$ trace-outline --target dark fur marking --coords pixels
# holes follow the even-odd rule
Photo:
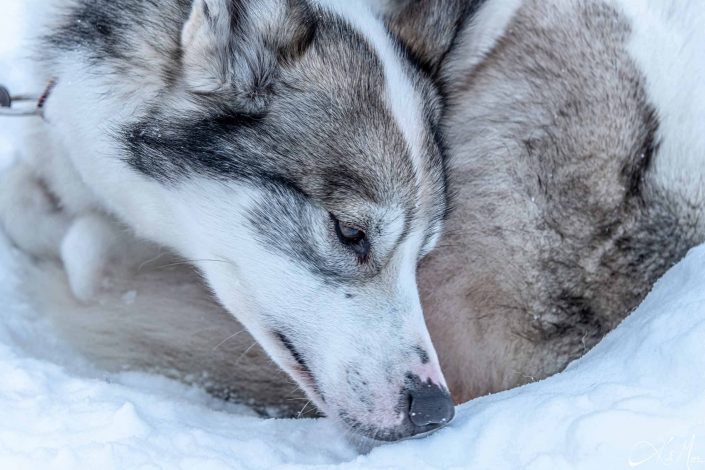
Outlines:
[[[311,371],[304,357],[295,347],[291,340],[283,333],[276,330],[275,335],[289,352],[299,366],[302,373],[306,376],[314,390],[321,399],[321,400],[325,402],[325,397],[314,375]]]
[[[280,332],[275,332],[277,337],[291,354],[294,359],[301,367],[304,370],[310,374],[310,370],[303,357],[296,349],[293,344],[287,336]]]
[[[625,181],[625,186],[627,189],[627,197],[632,198],[639,198],[643,200],[642,190],[645,178],[651,166],[654,156],[658,150],[659,144],[656,137],[659,125],[659,123],[656,112],[651,105],[645,105],[643,120],[644,126],[644,133],[642,146],[636,154],[629,160],[625,164],[622,170],[622,175]]]
[[[149,66],[158,68],[157,73],[171,86],[178,75],[181,60],[180,39],[180,28],[185,22],[191,7],[192,0],[176,0],[169,2],[161,0],[78,0],[72,8],[65,14],[64,21],[49,34],[43,37],[41,50],[37,51],[39,56],[49,63],[53,61],[57,51],[82,51],[91,65],[100,65],[110,58],[119,59],[113,62],[118,74],[127,74],[132,70]],[[140,36],[149,48],[168,58],[158,64],[146,64],[144,58],[137,53],[137,45],[130,39],[130,33],[136,30],[151,32]],[[159,20],[155,22],[153,12],[160,11]]]
[[[414,346],[414,351],[418,356],[422,364],[426,364],[429,363],[430,359],[428,354],[426,350],[419,346]]]

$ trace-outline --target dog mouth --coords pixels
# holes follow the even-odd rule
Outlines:
[[[303,383],[305,391],[308,392],[325,404],[325,399],[320,387],[305,359],[304,355],[297,350],[290,338],[280,331],[275,331],[274,334],[279,341],[289,353],[293,360],[292,367],[295,376]]]
[[[375,443],[392,442],[424,437],[446,426],[454,418],[454,409],[448,390],[428,380],[423,382],[416,376],[407,375],[404,386],[399,392],[399,401],[393,413],[404,416],[400,423],[389,427],[381,427],[376,424],[361,421],[347,411],[341,410],[336,413],[339,420],[359,438],[363,438]],[[291,375],[298,380],[303,389],[313,401],[325,407],[326,401],[321,389],[304,356],[296,347],[288,336],[280,331],[275,331],[274,335],[288,352],[290,357]]]

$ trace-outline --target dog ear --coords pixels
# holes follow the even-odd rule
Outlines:
[[[522,0],[506,0],[494,2],[486,0],[379,0],[378,9],[383,16],[388,28],[409,50],[412,56],[434,79],[440,79],[441,84],[449,78],[440,76],[444,61],[449,51],[455,47],[456,42],[462,43],[463,58],[460,67],[467,73],[484,60],[496,46],[505,33],[516,13],[522,4]],[[455,74],[461,72],[454,69]]]
[[[378,4],[386,24],[388,28],[409,51],[423,69],[435,76],[442,61],[451,46],[460,27],[468,12],[478,1],[468,0],[385,0]]]
[[[190,91],[203,94],[218,93],[229,93],[243,106],[257,110],[265,105],[278,67],[286,66],[303,54],[313,38],[317,20],[305,0],[193,0],[191,13],[182,30],[181,37],[183,76],[186,86]]]

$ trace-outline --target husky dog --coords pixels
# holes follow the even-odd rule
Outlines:
[[[77,0],[61,8],[61,14],[43,42],[42,65],[56,84],[46,102],[45,115],[55,149],[38,152],[7,178],[3,220],[13,240],[32,254],[61,257],[74,294],[86,303],[99,294],[104,273],[149,257],[151,245],[134,241],[126,228],[144,240],[168,247],[195,264],[223,306],[241,322],[281,368],[291,375],[319,409],[364,437],[392,441],[434,430],[453,419],[453,405],[424,321],[416,283],[417,262],[434,247],[440,235],[446,210],[445,170],[435,131],[440,116],[436,91],[429,79],[408,63],[403,50],[364,3],[345,0]],[[26,207],[41,208],[39,216]]]
[[[459,401],[541,378],[563,369],[569,361],[583,354],[636,307],[655,281],[691,247],[705,240],[705,27],[705,3],[695,0],[496,0],[474,1],[435,0],[393,0],[380,3],[391,29],[410,47],[411,57],[439,83],[444,100],[442,132],[448,152],[449,188],[453,209],[438,249],[421,264],[419,280],[429,328],[454,397]]]
[[[224,55],[215,34],[195,36],[193,19],[213,18],[216,5],[187,14],[188,6],[174,9],[185,19],[164,29],[170,10],[121,0],[115,11],[104,1],[75,11],[51,39],[57,88],[47,104],[50,125],[72,153],[61,159],[41,150],[34,171],[15,169],[13,181],[34,181],[35,198],[15,182],[14,205],[4,201],[6,230],[28,252],[51,252],[55,240],[64,239],[63,259],[73,291],[78,297],[108,299],[108,310],[135,284],[140,295],[108,316],[105,307],[68,308],[58,318],[88,350],[97,342],[127,362],[146,365],[162,362],[186,372],[208,371],[213,381],[248,378],[274,403],[278,378],[257,349],[244,351],[249,363],[229,362],[224,349],[246,336],[189,281],[165,282],[167,271],[140,271],[110,297],[95,282],[107,267],[103,259],[149,260],[154,248],[118,230],[109,212],[146,238],[175,249],[198,266],[224,305],[250,329],[276,361],[299,381],[320,408],[369,436],[391,439],[412,433],[382,424],[409,406],[406,389],[418,379],[400,379],[398,370],[439,369],[421,323],[418,303],[401,310],[406,295],[415,300],[412,263],[435,244],[448,194],[452,205],[441,242],[420,264],[419,285],[425,316],[456,402],[548,376],[585,352],[632,310],[659,276],[705,236],[705,138],[703,57],[705,7],[693,0],[391,0],[372,2],[398,43],[389,42],[374,19],[316,4],[306,8],[316,29],[304,44],[280,58],[258,93],[243,93],[241,75],[232,75],[227,100],[208,86],[224,69],[189,68],[197,58],[239,58],[258,49],[264,60],[248,58],[247,65],[267,63],[269,41],[236,27],[232,52]],[[221,120],[213,110],[233,101],[240,106],[265,106],[264,116]],[[69,212],[70,218],[28,238],[26,226],[39,227]],[[425,223],[427,243],[417,250],[408,246]],[[251,14],[244,4],[234,24],[252,27]],[[400,228],[399,248],[388,248],[386,234]],[[401,219],[394,217],[398,199],[412,207]],[[86,209],[69,201],[83,190],[92,196],[72,199],[93,202]],[[370,255],[346,264],[347,248]],[[432,88],[428,76],[441,90],[441,117]],[[200,53],[188,55],[188,44],[211,44]],[[42,269],[33,290],[49,284]],[[409,348],[409,337],[420,337],[421,349]],[[240,70],[241,62],[225,63],[227,72]],[[441,162],[433,130],[447,158]],[[59,212],[49,193],[64,201]],[[374,261],[375,250],[393,254]],[[40,221],[25,208],[40,208]],[[399,58],[397,46],[416,71]]]

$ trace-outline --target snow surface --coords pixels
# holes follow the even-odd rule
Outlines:
[[[0,237],[0,469],[155,469],[299,468],[311,465],[347,468],[456,468],[531,469],[705,468],[705,246],[695,249],[660,281],[640,308],[591,352],[557,376],[510,391],[475,400],[459,407],[452,425],[428,437],[379,447],[362,456],[328,420],[263,420],[244,409],[219,402],[200,391],[162,378],[143,374],[107,374],[94,369],[61,344],[44,321],[22,301],[16,267],[25,260]],[[40,0],[0,0],[0,83],[11,85],[16,92],[37,90],[22,63],[28,9],[47,4]],[[0,168],[10,163],[16,153],[16,124],[0,117]]]

